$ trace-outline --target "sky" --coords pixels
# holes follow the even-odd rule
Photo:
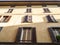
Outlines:
[[[60,1],[60,0],[0,0],[1,1]]]

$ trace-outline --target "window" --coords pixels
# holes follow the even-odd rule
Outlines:
[[[27,5],[26,13],[31,13],[32,11],[31,12],[32,8],[31,10],[31,5]]]
[[[57,23],[57,22],[53,16],[48,15],[47,17],[46,15],[46,17],[49,23],[50,22]]]
[[[26,11],[26,13],[31,13],[31,8],[27,8]]]
[[[47,8],[43,8],[45,14],[46,13],[50,13],[50,10]]]
[[[18,30],[16,40],[17,43],[36,43],[36,31],[35,27],[20,27]]]
[[[42,5],[42,7],[47,7],[47,5]]]
[[[56,5],[59,7],[60,7],[60,5]]]
[[[32,16],[31,15],[27,15],[23,17],[23,23],[26,22],[27,22],[31,23],[32,21]]]
[[[10,9],[6,12],[8,13],[12,13],[13,9]]]
[[[3,27],[0,27],[0,32],[1,32]]]
[[[0,22],[8,22],[11,17],[12,16],[1,16],[0,18]]]
[[[48,28],[49,33],[53,43],[54,41],[55,43],[58,42],[60,42],[60,27],[52,27]]]

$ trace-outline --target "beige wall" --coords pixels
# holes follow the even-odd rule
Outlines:
[[[51,38],[50,39],[49,33],[47,29],[48,29],[48,27],[52,27],[52,26],[60,26],[60,22],[59,23],[47,23],[45,22],[44,17],[47,16],[48,14],[50,14],[50,15],[53,14],[54,17],[55,17],[55,19],[57,19],[57,20],[60,19],[60,13],[44,13],[43,14],[41,13],[39,14],[39,12],[38,13],[36,12],[36,13],[34,12],[35,14],[32,13],[24,13],[23,10],[19,11],[19,12],[22,12],[22,14],[19,13],[17,12],[17,13],[2,13],[0,15],[11,15],[12,16],[11,19],[9,20],[9,22],[6,23],[0,23],[0,27],[2,26],[2,27],[4,27],[0,33],[0,42],[14,42],[16,38],[17,31],[18,27],[36,27],[36,39],[37,39],[37,42],[47,43],[48,42],[49,43],[53,42],[51,41]],[[32,15],[32,21],[33,21],[33,23],[21,23],[22,20],[22,17],[23,17],[28,14],[28,15]],[[33,9],[35,11],[35,9]],[[37,8],[36,10],[38,10]],[[17,9],[16,11],[18,11]],[[49,7],[49,6],[48,7]],[[60,9],[60,8],[59,8]],[[54,10],[53,10],[54,11]],[[42,11],[43,12],[43,11]],[[55,14],[55,15],[54,15]],[[59,15],[58,15],[59,14]]]

